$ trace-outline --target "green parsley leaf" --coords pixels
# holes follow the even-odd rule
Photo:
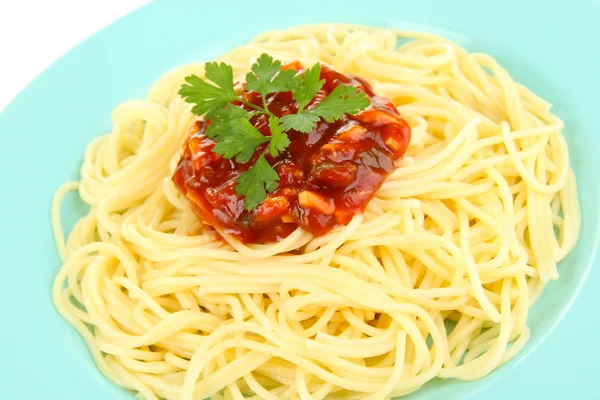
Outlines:
[[[240,175],[235,189],[238,196],[244,196],[244,205],[247,210],[251,210],[257,207],[267,196],[267,191],[271,192],[277,188],[279,178],[276,171],[270,165],[266,160],[262,154],[252,167]]]
[[[246,110],[240,107],[236,106],[232,104],[227,104],[225,107],[216,109],[212,112],[206,115],[206,118],[213,120],[225,121],[233,119],[243,118],[247,118],[250,113]]]
[[[258,92],[263,97],[270,93],[289,91],[294,79],[296,71],[292,70],[281,71],[282,65],[280,61],[275,61],[272,57],[264,52],[251,67],[251,71],[246,76],[247,85],[245,89]]]
[[[216,140],[222,136],[225,136],[232,130],[231,125],[231,121],[243,118],[249,118],[251,114],[243,108],[228,104],[226,107],[217,109],[210,113],[206,114],[206,119],[210,120],[210,124],[205,131],[205,135],[210,138],[217,138]]]
[[[290,114],[280,118],[285,130],[293,129],[305,133],[309,133],[314,129],[316,124],[321,118],[330,123],[343,118],[345,114],[355,114],[369,106],[370,103],[366,95],[353,86],[338,85],[325,99],[311,108],[295,114]]]
[[[289,138],[284,132],[284,128],[280,124],[280,122],[278,118],[271,116],[269,119],[269,125],[271,133],[271,137],[269,147],[270,154],[274,157],[278,156],[280,152],[282,152],[289,146],[290,142]]]
[[[285,116],[281,118],[281,120],[283,127],[286,131],[293,129],[305,133],[310,133],[314,129],[316,124],[320,119],[320,117],[307,111],[297,114],[290,114]]]
[[[305,70],[304,75],[299,75],[295,76],[293,85],[291,89],[294,97],[299,106],[299,114],[303,111],[306,106],[315,96],[325,83],[325,80],[319,80],[321,69],[321,64],[315,63],[312,68]]]
[[[343,118],[345,114],[349,114],[353,115],[366,108],[371,104],[365,93],[359,92],[356,87],[347,85],[338,85],[326,98],[308,111],[313,114],[318,115],[330,123]]]
[[[223,155],[224,158],[229,159],[235,157],[237,162],[244,163],[248,162],[254,154],[257,147],[271,139],[261,134],[247,119],[237,119],[229,122],[231,129],[229,135],[223,137],[223,135],[218,137],[217,143],[213,149],[216,154]]]
[[[197,115],[202,115],[224,106],[237,98],[234,88],[232,67],[224,63],[210,62],[205,65],[205,73],[206,79],[214,83],[213,85],[195,75],[192,75],[185,78],[186,84],[181,87],[179,94],[189,103],[195,104],[192,112]]]
[[[221,63],[213,62],[209,62],[205,64],[205,74],[206,78],[215,83],[219,87],[223,90],[227,90],[231,95],[235,95],[233,77],[233,70],[231,66],[222,62]]]

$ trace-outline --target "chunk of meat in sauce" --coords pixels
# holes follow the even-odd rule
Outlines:
[[[236,236],[244,243],[263,243],[281,240],[300,227],[318,236],[326,233],[336,226],[346,224],[356,215],[362,213],[393,167],[393,161],[402,157],[410,141],[410,128],[388,99],[375,95],[368,83],[359,77],[341,74],[323,65],[320,78],[325,80],[324,86],[309,106],[323,100],[338,84],[353,85],[368,96],[371,104],[367,109],[355,115],[347,115],[341,120],[331,123],[320,120],[312,132],[306,134],[292,130],[287,132],[291,142],[287,150],[277,157],[265,156],[278,173],[279,185],[258,207],[250,211],[244,209],[243,197],[236,195],[235,188],[239,175],[250,168],[265,145],[258,148],[254,158],[247,163],[239,163],[232,159],[226,159],[212,152],[215,142],[204,134],[210,121],[199,121],[195,125],[183,148],[183,154],[173,177],[174,184],[189,200],[195,212],[203,222]],[[269,110],[278,117],[297,112],[297,105],[290,92],[270,94],[266,100]],[[250,122],[264,135],[270,135],[266,116],[254,116]],[[241,95],[246,101],[259,105],[263,105],[259,93],[244,90]],[[283,67],[303,72],[302,64],[295,62]]]

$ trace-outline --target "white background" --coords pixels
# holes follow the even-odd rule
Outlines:
[[[151,1],[149,0],[0,0],[0,111],[31,81],[47,67],[73,47],[97,31],[124,15]]]

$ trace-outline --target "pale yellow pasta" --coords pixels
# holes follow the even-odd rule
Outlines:
[[[570,168],[562,121],[550,112],[550,105],[513,80],[493,58],[484,54],[470,54],[453,42],[429,34],[333,24],[306,26],[265,33],[219,58],[233,66],[236,77],[242,78],[255,58],[265,51],[284,62],[298,59],[306,65],[321,61],[341,72],[357,74],[369,81],[378,94],[389,97],[413,129],[409,148],[362,215],[320,238],[299,229],[280,243],[247,245],[203,227],[170,180],[178,159],[180,146],[196,117],[176,93],[187,74],[203,75],[204,63],[187,65],[166,74],[151,88],[146,99],[122,103],[113,113],[113,131],[88,145],[79,182],[68,182],[57,193],[51,209],[58,251],[64,264],[56,279],[53,294],[57,309],[84,337],[99,368],[109,379],[147,399],[314,399],[383,399],[410,393],[435,377],[471,380],[481,378],[516,355],[528,342],[527,312],[549,280],[558,278],[557,263],[573,248],[579,236],[580,217],[575,178]],[[92,208],[65,239],[60,222],[60,202],[68,191],[76,191]]]

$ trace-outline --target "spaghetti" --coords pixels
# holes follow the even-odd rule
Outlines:
[[[59,312],[84,338],[100,370],[115,383],[137,392],[143,399],[381,399],[410,393],[434,377],[476,380],[516,356],[528,340],[527,314],[549,280],[558,279],[557,263],[573,248],[579,235],[580,217],[575,178],[570,168],[562,121],[551,113],[549,104],[518,83],[489,55],[468,53],[453,42],[428,34],[343,25],[316,25],[265,33],[219,58],[233,66],[235,75],[242,78],[255,58],[265,51],[284,62],[298,59],[306,66],[319,61],[341,72],[359,75],[373,85],[375,93],[390,98],[411,127],[412,139],[407,152],[364,211],[345,226],[317,238],[299,228],[278,243],[247,245],[201,224],[170,179],[180,156],[180,146],[196,119],[177,92],[187,74],[202,75],[204,64],[187,65],[165,75],[151,88],[146,99],[123,103],[113,112],[113,132],[92,142],[86,151],[80,181],[66,183],[53,200],[52,216],[58,251],[64,263],[54,283],[53,299]],[[60,221],[60,202],[68,191],[76,191],[91,208],[64,240]]]

